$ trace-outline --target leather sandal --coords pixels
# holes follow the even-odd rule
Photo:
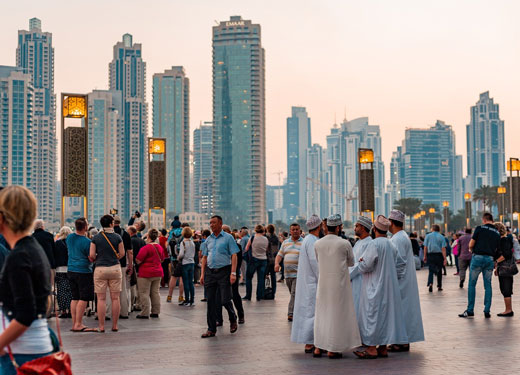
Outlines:
[[[354,354],[360,359],[377,359],[378,357],[377,353],[376,355],[374,355],[369,353],[365,350],[361,351],[354,351],[353,354]]]
[[[305,349],[305,353],[310,354],[311,352],[312,354],[315,348],[315,346],[313,345],[309,348],[306,347]]]
[[[388,347],[388,351],[391,352],[407,352],[410,350],[410,346],[408,345],[403,345],[393,344]]]
[[[328,354],[328,358],[331,359],[339,359],[343,357],[342,353],[334,352],[329,352]]]
[[[323,350],[319,348],[315,347],[313,353],[313,357],[316,358],[320,358],[323,356],[321,355],[328,352],[325,350]]]
[[[208,331],[201,335],[201,338],[208,338],[215,337],[215,332],[213,332],[208,330]]]

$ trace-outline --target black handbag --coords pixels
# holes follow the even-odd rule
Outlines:
[[[498,265],[498,275],[500,276],[507,277],[511,277],[515,275],[519,272],[517,267],[515,258],[512,255],[511,259],[502,261]]]

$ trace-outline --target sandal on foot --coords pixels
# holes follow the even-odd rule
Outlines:
[[[321,355],[327,352],[327,351],[320,349],[316,347],[315,346],[313,353],[313,357],[316,358],[320,358],[323,356]]]
[[[390,352],[407,352],[410,350],[410,346],[408,345],[399,345],[396,344],[388,346],[388,350]]]
[[[357,356],[360,359],[377,359],[378,357],[377,353],[376,355],[374,355],[369,353],[365,350],[361,351],[354,351],[353,354]]]
[[[329,352],[328,354],[328,358],[331,359],[338,359],[342,358],[342,353],[333,352]]]
[[[305,353],[310,354],[311,352],[312,354],[315,348],[315,346],[313,345],[309,348],[305,348]]]

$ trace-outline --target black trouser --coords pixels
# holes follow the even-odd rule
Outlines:
[[[207,315],[208,331],[215,332],[217,331],[216,324],[219,317],[219,312],[222,306],[227,310],[230,322],[236,322],[237,318],[231,301],[232,297],[232,289],[230,284],[231,266],[227,266],[217,269],[211,269],[207,266],[204,275],[204,284],[207,295]]]
[[[245,317],[244,312],[243,306],[242,299],[239,293],[239,274],[238,274],[235,282],[232,286],[232,301],[239,319],[243,319]],[[222,309],[222,305],[220,297],[220,292],[217,288],[217,299],[216,297],[217,305],[217,322],[223,323]]]
[[[268,264],[266,271],[266,275],[268,274],[270,277],[270,282],[273,294],[274,297],[276,293],[277,283],[276,273],[274,269],[274,264]]]

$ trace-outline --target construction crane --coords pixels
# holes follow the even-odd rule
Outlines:
[[[357,187],[358,186],[354,185],[350,192],[346,195],[333,189],[330,185],[324,184],[320,181],[316,179],[307,176],[307,180],[310,181],[333,194],[334,194],[344,199],[347,203],[345,206],[346,207],[345,211],[345,219],[349,218],[351,217],[350,206],[350,202],[357,199],[358,198],[354,196],[354,193]]]
[[[282,181],[281,183],[283,172],[284,171],[277,171],[279,172],[271,173],[277,175],[278,175],[279,179],[279,186],[282,186]]]

